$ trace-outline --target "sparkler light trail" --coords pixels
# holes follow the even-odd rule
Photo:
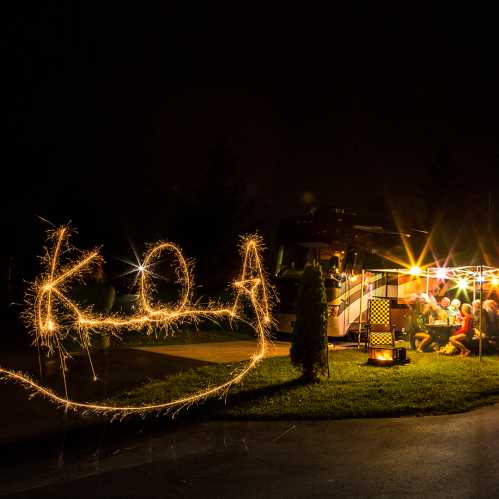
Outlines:
[[[89,274],[102,260],[99,250],[79,252],[69,244],[71,230],[65,225],[49,232],[49,240],[52,244],[51,251],[47,250],[43,262],[48,270],[34,282],[28,300],[29,307],[24,316],[32,327],[35,345],[38,349],[45,347],[50,355],[58,356],[64,383],[64,395],[60,395],[30,378],[25,374],[0,367],[0,377],[18,382],[32,393],[41,395],[66,409],[80,410],[86,413],[107,414],[121,418],[133,413],[162,412],[177,411],[186,406],[216,395],[224,396],[233,384],[239,383],[264,357],[267,345],[267,334],[272,323],[270,291],[261,260],[262,241],[259,236],[246,236],[241,239],[240,249],[243,260],[242,270],[238,280],[234,284],[236,292],[234,302],[226,306],[212,305],[200,309],[191,304],[193,283],[189,265],[178,247],[170,242],[160,242],[147,250],[143,260],[137,264],[139,307],[133,316],[105,315],[93,313],[91,308],[84,308],[71,298],[71,284]],[[135,330],[146,327],[150,333],[153,327],[158,327],[166,332],[187,322],[196,323],[203,319],[217,321],[224,318],[232,321],[241,321],[251,325],[256,333],[258,347],[245,366],[237,371],[225,382],[170,401],[142,406],[119,406],[75,401],[69,397],[66,377],[68,353],[63,347],[63,339],[70,338],[75,339],[87,354],[93,371],[90,352],[91,344],[91,335],[97,328],[101,331],[106,330],[117,336],[125,330]],[[166,305],[151,302],[154,289],[152,269],[162,254],[169,252],[177,262],[176,271],[182,294],[175,305]],[[245,300],[253,311],[254,317],[247,317],[243,310]],[[68,260],[65,264],[60,263],[63,256]]]

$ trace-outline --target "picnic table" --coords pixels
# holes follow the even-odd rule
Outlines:
[[[431,324],[424,324],[432,338],[432,340],[440,346],[444,346],[448,342],[449,338],[454,331],[460,327],[460,324],[442,324],[435,323]]]
[[[448,342],[449,338],[454,330],[461,326],[458,324],[447,324],[435,323],[429,324],[429,323],[424,325],[432,338],[432,343],[430,343],[429,347],[431,350],[431,346],[435,344],[439,347],[445,346]],[[418,345],[421,340],[415,339],[415,332],[410,335],[410,343],[412,350],[416,349]]]

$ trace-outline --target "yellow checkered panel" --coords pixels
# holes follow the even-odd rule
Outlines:
[[[375,332],[371,331],[369,335],[369,346],[389,346],[394,347],[394,341],[392,333],[390,331],[380,332]]]
[[[381,298],[379,299],[373,299],[369,300],[369,321],[370,325],[379,325],[383,324],[390,328],[390,299]]]
[[[369,335],[368,342],[370,346],[394,346],[394,337],[391,330],[390,319],[390,299],[385,298],[369,299]]]

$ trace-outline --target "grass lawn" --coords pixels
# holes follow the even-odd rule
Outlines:
[[[193,416],[230,419],[332,419],[453,413],[465,411],[480,406],[499,401],[499,357],[485,357],[480,364],[477,358],[446,357],[435,354],[418,354],[410,352],[411,364],[389,368],[366,366],[366,353],[353,350],[343,350],[330,353],[331,378],[322,378],[322,383],[306,386],[297,383],[300,372],[291,365],[288,357],[278,357],[266,359],[238,386],[232,388],[226,400],[210,400],[189,411]],[[214,385],[226,379],[239,364],[207,366],[183,372],[164,380],[156,380],[134,389],[119,394],[110,401],[115,404],[124,402],[134,405],[169,400],[206,386],[207,380]]]

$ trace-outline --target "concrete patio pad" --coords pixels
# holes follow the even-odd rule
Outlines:
[[[230,341],[226,342],[219,342],[192,344],[161,346],[157,346],[135,347],[134,349],[155,353],[214,363],[224,363],[244,361],[250,358],[252,354],[256,351],[257,345],[256,341]],[[283,341],[274,341],[269,343],[265,357],[284,356],[288,356],[291,344]],[[330,350],[342,350],[352,346],[349,344],[343,345],[335,345],[334,349],[329,344]]]
[[[257,345],[256,341],[230,341],[226,342],[218,342],[180,345],[136,347],[139,350],[161,354],[216,363],[223,363],[244,361],[250,358],[252,354],[256,351]],[[289,355],[290,343],[276,341],[269,344],[265,357],[281,356],[285,356]]]

